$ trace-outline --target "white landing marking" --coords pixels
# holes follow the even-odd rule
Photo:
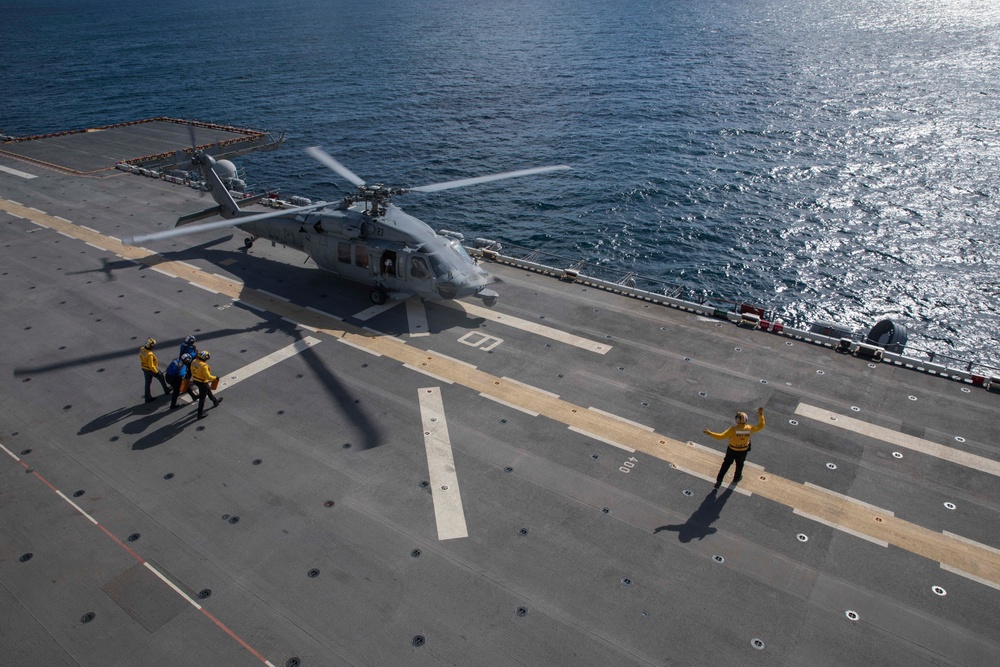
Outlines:
[[[90,521],[95,525],[99,525],[97,521],[74,502],[59,490],[56,490],[56,493],[65,501],[70,505],[75,508],[78,512]]]
[[[365,352],[374,356],[379,357],[384,356],[379,352],[375,351],[362,346],[344,338],[336,338],[337,341],[344,344],[361,351]]]
[[[888,543],[831,521],[800,511],[797,508],[792,511],[795,514],[849,534],[876,544],[884,548],[888,548]]]
[[[541,413],[534,412],[520,406],[518,406],[499,398],[485,393],[480,393],[480,396],[488,399],[505,406],[522,412],[531,416],[536,417]]]
[[[418,394],[428,462],[429,476],[439,540],[469,537],[468,533],[445,415],[440,387],[418,389]]]
[[[947,565],[941,562],[940,567],[947,571],[964,577],[995,589],[1000,590],[1000,586],[996,583]],[[947,531],[941,531],[944,535],[969,544],[973,546],[1000,554],[1000,550],[995,548]]]
[[[219,387],[213,391],[213,395],[242,381],[302,352],[321,342],[316,338],[309,336],[295,342],[241,368],[233,372],[219,375]],[[191,397],[184,393],[178,400],[184,403],[192,402]]]
[[[630,453],[635,453],[636,450],[617,442],[592,433],[586,431],[573,426],[568,426],[569,430],[593,439],[618,448]]]
[[[382,304],[373,306],[357,313],[353,317],[361,321],[366,321],[398,305],[400,301],[392,300],[391,299]]]
[[[558,399],[559,395],[549,391],[538,388],[526,383],[507,376],[501,376],[503,381],[512,383],[530,390],[550,396],[553,398]]]
[[[38,177],[32,174],[8,167],[0,166],[0,171],[25,179],[33,179]]]
[[[14,460],[19,462],[20,458],[2,444],[0,444],[0,449],[1,449],[14,459]]]
[[[452,380],[439,376],[424,369],[406,363],[402,366],[409,369],[423,374],[440,382],[448,384],[455,384]]]
[[[491,309],[460,301],[441,301],[442,305],[458,310],[462,310],[470,315],[539,335],[560,342],[603,355],[610,351],[613,346],[603,343],[599,343],[544,325],[505,314],[499,313]]]
[[[143,565],[179,595],[197,609],[202,609],[201,605],[196,602],[162,574],[147,562],[144,560]]]
[[[319,343],[320,339],[308,336],[301,340],[297,341],[239,369],[235,372],[229,373],[224,377],[220,375],[219,391],[232,386],[285,360],[290,358]]]
[[[1000,477],[1000,461],[990,459],[952,448],[927,440],[905,434],[895,430],[873,424],[848,416],[836,413],[806,404],[799,404],[796,409],[796,414],[898,446]]]
[[[214,294],[219,294],[221,293],[209,287],[203,285],[196,282],[188,281],[188,284],[192,286]]]
[[[410,337],[426,336],[430,335],[426,312],[422,299],[417,296],[413,296],[405,301],[409,333]]]
[[[619,416],[591,406],[587,409],[597,413],[624,423],[650,432],[655,432],[654,428],[639,423]]]

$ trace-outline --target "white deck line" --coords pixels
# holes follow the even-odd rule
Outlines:
[[[942,563],[940,565],[941,569],[960,576],[995,589],[1000,591],[1000,585],[972,574]]]
[[[32,174],[8,167],[4,166],[0,166],[0,171],[28,180],[37,178],[37,175]]]
[[[405,301],[409,335],[412,337],[418,337],[429,336],[430,334],[426,311],[422,301],[419,297],[411,297]]]
[[[282,361],[292,357],[313,346],[320,343],[319,339],[309,336],[284,347],[235,371],[224,376],[220,375],[220,383],[217,392],[234,385],[277,364]]]
[[[383,356],[381,353],[367,348],[352,342],[342,337],[339,337],[335,339],[339,342],[361,351],[365,352],[374,356],[379,357]]]
[[[507,376],[503,376],[500,378],[504,381],[512,383],[533,391],[547,395],[558,400],[559,395],[554,393],[534,386]]]
[[[801,511],[795,508],[792,513],[852,535],[888,549],[888,542],[883,541],[865,534],[836,523]]]
[[[630,453],[635,453],[636,450],[628,447],[620,443],[586,431],[573,426],[569,426],[568,429],[574,432],[623,450]]]
[[[480,393],[479,395],[483,397],[505,406],[519,411],[534,417],[538,417],[540,413],[535,412],[514,404],[508,402],[504,400],[486,393]]]
[[[150,268],[154,271],[168,277],[173,278],[178,278],[179,276],[169,271],[158,266],[151,266]]]
[[[414,371],[418,372],[436,380],[448,384],[455,384],[452,380],[442,377],[424,369],[417,367],[407,363],[403,363],[403,367],[408,369]]]
[[[428,354],[432,354],[448,361],[454,363],[465,366],[474,370],[478,367],[468,362],[428,349]]]
[[[418,388],[418,394],[428,463],[429,479],[439,540],[444,540],[468,537],[468,532],[447,424],[445,417],[440,387]]]
[[[221,293],[213,289],[206,286],[193,281],[187,281],[189,285],[196,287],[213,294],[217,295]]]
[[[897,446],[988,473],[1000,477],[1000,461],[994,460],[945,446],[928,440],[905,434],[901,432],[813,406],[800,403],[796,409],[796,414],[846,430],[864,435]]]
[[[382,304],[375,305],[357,313],[353,317],[361,321],[366,321],[400,304],[400,301],[390,300]]]
[[[64,500],[95,525],[98,525],[98,522],[90,515],[81,508],[74,502],[68,497],[60,491],[56,489],[56,493]]]
[[[560,342],[603,355],[614,347],[604,343],[600,343],[535,322],[526,320],[507,314],[498,313],[494,310],[461,301],[441,301],[441,305],[465,312],[470,315],[539,335]]]
[[[626,424],[645,430],[649,432],[655,432],[654,428],[625,418],[620,416],[600,409],[592,406],[587,408],[590,410]]]
[[[202,609],[202,607],[172,582],[146,561],[143,561],[143,565],[184,599],[197,609]]]

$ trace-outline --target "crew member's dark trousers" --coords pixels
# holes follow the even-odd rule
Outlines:
[[[145,376],[145,399],[149,402],[152,398],[150,391],[152,381],[154,377],[160,381],[164,394],[169,394],[170,390],[164,378],[162,373],[155,373],[149,370],[143,369],[143,372]]]
[[[204,415],[204,406],[206,397],[212,401],[213,405],[217,405],[218,402],[212,393],[210,383],[206,382],[197,382],[193,383],[198,387],[198,415]]]
[[[749,452],[749,448],[743,451],[736,451],[727,447],[725,457],[717,476],[717,484],[721,484],[724,477],[735,460],[736,465],[735,474],[736,481],[741,478],[746,457]]]
[[[184,379],[179,376],[166,376],[167,381],[170,386],[172,391],[171,396],[171,408],[175,407],[180,393],[180,388]],[[192,401],[197,400],[197,396],[193,390],[193,383],[189,382],[187,391],[186,392],[192,399]]]

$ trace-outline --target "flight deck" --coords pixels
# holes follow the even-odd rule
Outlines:
[[[483,258],[500,298],[494,309],[474,300],[371,302],[365,287],[329,276],[280,243],[245,246],[239,228],[130,247],[118,239],[172,227],[178,217],[204,207],[194,189],[113,169],[116,160],[185,147],[188,131],[180,124],[163,141],[113,152],[82,142],[79,158],[39,152],[18,160],[0,145],[0,328],[5,346],[0,394],[0,624],[5,663],[58,665],[262,664],[273,665],[1000,665],[1000,434],[995,417],[1000,397],[971,374],[922,372],[908,363],[862,358],[810,338],[737,325],[735,319],[618,293],[578,279]],[[138,348],[152,335],[162,369],[190,333],[210,355],[224,402],[199,421],[191,404],[170,411],[167,399],[144,403]],[[701,432],[728,428],[736,411],[753,412],[765,410],[767,428],[755,435],[742,481],[712,489],[725,447]]]

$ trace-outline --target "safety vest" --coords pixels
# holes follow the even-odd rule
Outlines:
[[[204,361],[200,359],[196,359],[192,361],[191,368],[192,379],[196,382],[201,382],[206,383],[214,381],[217,378],[211,374],[211,370],[208,364]]]
[[[729,447],[735,451],[745,451],[750,447],[751,441],[750,437],[752,432],[751,428],[746,425],[739,427],[735,427],[734,433],[729,437]]]
[[[150,372],[157,373],[158,371],[158,364],[156,356],[151,350],[144,346],[140,348],[139,355],[142,369]]]

